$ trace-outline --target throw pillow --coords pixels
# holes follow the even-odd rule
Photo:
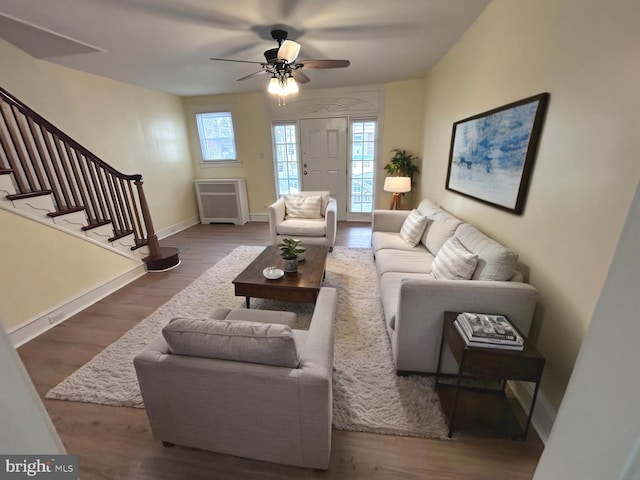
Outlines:
[[[312,219],[321,218],[322,196],[306,196],[286,195],[284,198],[286,213],[287,218],[301,218]]]
[[[257,322],[225,320],[206,320],[187,318],[175,318],[162,329],[162,333],[173,354],[237,361],[295,368],[299,367],[299,360],[292,330],[286,325],[261,323]]]
[[[456,237],[450,237],[443,245],[434,259],[432,265],[432,276],[437,279],[460,280],[470,280],[477,266],[478,256],[468,251]]]
[[[423,216],[415,209],[413,209],[405,220],[401,228],[400,237],[408,244],[412,247],[415,247],[419,242],[428,222],[428,218]]]

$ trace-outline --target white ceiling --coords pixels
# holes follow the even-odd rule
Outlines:
[[[271,39],[270,32],[275,26],[287,30],[290,38],[303,45],[298,59],[349,59],[352,65],[346,69],[305,70],[311,81],[305,88],[323,88],[381,83],[423,77],[460,37],[488,4],[490,0],[0,0],[0,36],[35,56],[65,66],[141,86],[184,96],[264,90],[268,81],[263,75],[239,82],[235,80],[259,70],[259,65],[210,61],[210,56],[263,62],[263,52],[278,45]]]

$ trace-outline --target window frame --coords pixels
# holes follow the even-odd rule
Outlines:
[[[295,139],[292,145],[295,145],[296,153],[296,167],[298,186],[298,192],[302,188],[300,148],[299,135],[299,127],[298,122],[294,120],[295,121],[273,121],[271,127],[272,141],[273,157],[274,179],[276,194],[277,199],[292,192],[284,193],[280,191],[280,179],[278,176],[278,163],[277,146],[280,145],[276,143],[276,128],[289,125],[295,127]],[[289,145],[289,143],[285,143],[284,145]]]
[[[348,159],[347,163],[348,167],[347,172],[348,176],[347,181],[347,220],[360,220],[366,216],[370,216],[372,211],[376,208],[376,183],[377,171],[379,160],[380,138],[380,129],[381,122],[379,116],[368,116],[364,117],[349,117]],[[375,123],[375,136],[373,148],[373,159],[361,160],[362,163],[370,163],[370,167],[372,171],[371,184],[371,212],[357,212],[352,210],[353,169],[354,154],[353,150],[354,144],[354,124],[359,123],[365,123],[370,122]]]
[[[189,128],[191,139],[193,156],[200,168],[242,168],[242,163],[238,149],[238,130],[234,118],[236,114],[234,105],[201,105],[197,106],[193,106],[189,108]],[[236,160],[205,160],[202,149],[202,145],[200,141],[200,133],[198,124],[197,115],[206,114],[208,113],[229,113],[233,132],[233,139],[236,156]]]

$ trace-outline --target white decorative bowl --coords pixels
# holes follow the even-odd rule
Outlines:
[[[274,280],[283,277],[284,273],[284,271],[280,269],[272,267],[268,267],[263,270],[263,274],[265,278]]]

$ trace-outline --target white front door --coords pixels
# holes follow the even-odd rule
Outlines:
[[[302,174],[302,191],[328,190],[337,201],[338,213],[338,220],[345,220],[347,215],[347,132],[348,122],[347,118],[328,118],[324,119],[300,119],[300,130]]]

